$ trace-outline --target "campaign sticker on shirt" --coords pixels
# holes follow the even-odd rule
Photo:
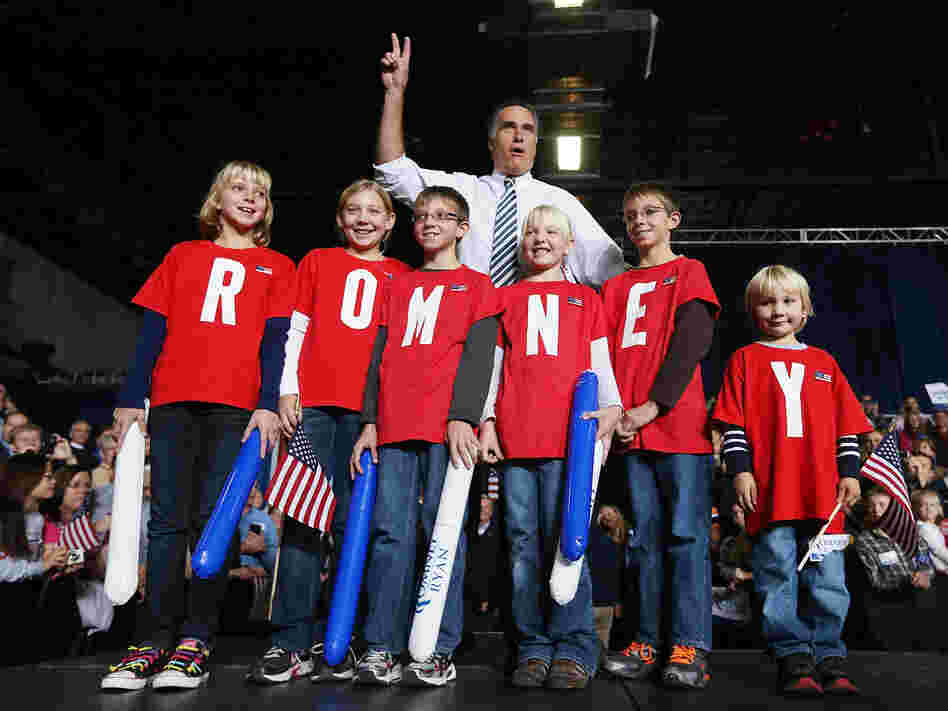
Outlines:
[[[898,555],[896,551],[887,551],[879,555],[879,561],[881,565],[885,566],[889,566],[898,564],[899,560]]]
[[[257,265],[256,267],[256,271],[263,273],[263,274],[272,275],[272,269],[268,267]]]
[[[567,303],[577,306],[582,307],[584,306],[584,302],[582,298],[578,297],[571,296],[567,296]]]
[[[674,284],[677,279],[677,275],[673,275],[668,277],[667,277],[663,280],[662,285],[663,286],[668,286]]]
[[[465,284],[454,284],[456,285],[451,285],[450,290],[456,292],[463,292],[468,290],[468,286]]]
[[[823,382],[832,383],[832,378],[831,374],[821,371],[817,370],[814,374],[815,379]]]

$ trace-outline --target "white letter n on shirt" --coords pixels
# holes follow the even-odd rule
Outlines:
[[[547,310],[544,309],[541,294],[530,294],[528,300],[528,317],[526,355],[537,355],[539,351],[539,340],[542,338],[547,356],[558,356],[558,295],[552,294],[547,294]]]
[[[427,299],[423,295],[423,286],[415,287],[410,300],[406,328],[401,345],[403,347],[410,346],[415,336],[419,336],[419,343],[427,345],[432,343],[434,330],[445,285],[437,285]]]

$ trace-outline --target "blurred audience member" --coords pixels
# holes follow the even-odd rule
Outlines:
[[[943,503],[948,499],[948,487],[943,478],[936,476],[933,460],[928,456],[920,454],[908,457],[907,468],[907,481],[910,491],[927,490],[933,491]]]
[[[90,423],[82,419],[78,419],[71,426],[69,434],[69,446],[70,446],[79,466],[91,473],[99,463],[90,449],[89,443],[92,430]]]
[[[54,497],[55,481],[45,457],[33,452],[12,456],[7,463],[6,497],[0,505],[2,524],[0,535],[0,603],[8,613],[5,618],[4,638],[15,643],[0,644],[0,665],[23,664],[65,656],[71,647],[81,624],[76,603],[74,576],[60,574],[74,572],[75,567],[66,567],[68,550],[55,544],[44,546],[42,542],[43,516],[39,511],[41,504]]]
[[[98,466],[92,472],[92,484],[94,490],[106,484],[111,484],[114,480],[114,462],[116,457],[118,446],[116,438],[109,432],[104,432],[97,440],[97,444],[100,455]]]
[[[940,525],[944,519],[942,500],[936,493],[930,490],[917,490],[912,495],[913,509],[916,516],[919,535],[927,543],[934,567],[937,572],[943,574],[948,574],[948,547],[941,531]]]
[[[260,489],[254,485],[246,503],[238,527],[241,544],[240,567],[254,569],[262,569],[264,574],[273,574],[278,543],[276,528],[272,520],[263,509],[264,501]],[[255,570],[253,575],[260,575],[259,570]],[[244,577],[242,573],[236,577]]]
[[[28,452],[38,453],[42,450],[43,429],[36,424],[25,424],[15,428],[11,433],[10,446],[10,450],[11,454],[22,454]]]
[[[911,453],[915,450],[917,440],[926,435],[927,435],[927,422],[924,418],[920,410],[916,409],[905,410],[904,417],[904,425],[899,434],[899,451]]]
[[[941,409],[934,414],[934,426],[932,434],[932,439],[935,449],[935,453],[936,465],[943,467],[948,467],[948,409]]]
[[[861,402],[864,412],[874,427],[878,428],[881,424],[881,421],[878,401],[873,396],[868,394],[863,394],[861,400]]]
[[[917,551],[907,551],[891,537],[896,533],[892,528],[896,518],[889,508],[899,506],[886,491],[880,488],[873,488],[865,495],[867,515],[865,530],[855,537],[853,547],[864,567],[869,583],[874,590],[881,591],[909,590],[913,588],[928,589],[932,585],[933,566],[925,562],[926,556],[930,562],[927,542],[919,537]]]
[[[627,540],[627,527],[621,513],[617,507],[610,505],[601,505],[596,513],[591,524],[586,554],[592,585],[592,598],[595,628],[601,642],[603,651],[608,652],[611,648],[610,643],[616,608],[621,602],[623,588],[621,584],[622,574],[625,564],[625,547]]]
[[[467,570],[465,578],[466,597],[469,603],[471,612],[476,615],[484,615],[498,608],[497,587],[499,570],[498,565],[501,555],[501,533],[494,514],[495,501],[488,491],[480,495],[478,519],[476,523],[470,526],[468,533]]]
[[[742,646],[753,637],[747,626],[752,618],[751,596],[753,576],[750,563],[751,542],[745,531],[744,509],[734,500],[730,505],[730,522],[736,532],[723,538],[719,547],[714,578],[724,584],[712,587],[712,628],[715,646],[727,647]]]
[[[12,412],[7,415],[4,421],[2,431],[2,440],[0,440],[0,447],[7,456],[13,455],[12,446],[12,434],[14,430],[21,426],[29,424],[29,418],[24,414],[20,412]]]

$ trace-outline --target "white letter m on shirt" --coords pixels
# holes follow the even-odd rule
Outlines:
[[[419,336],[419,343],[427,345],[432,343],[434,330],[445,285],[437,285],[427,299],[423,297],[423,286],[416,287],[412,294],[409,305],[406,327],[401,346],[405,347],[411,345],[415,337]]]

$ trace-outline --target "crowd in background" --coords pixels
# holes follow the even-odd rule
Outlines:
[[[150,481],[146,450],[138,595],[124,608],[113,608],[104,593],[117,443],[110,426],[97,431],[84,419],[75,420],[64,437],[49,432],[30,419],[28,402],[21,409],[5,386],[0,383],[0,508],[0,596],[23,645],[4,645],[0,665],[84,653],[103,645],[120,647],[126,644],[135,607],[144,599]],[[865,394],[862,407],[876,429],[861,438],[863,461],[894,428],[918,527],[917,546],[905,551],[884,527],[893,498],[864,479],[861,502],[845,510],[846,528],[853,540],[847,551],[847,583],[853,596],[846,633],[850,646],[871,648],[926,649],[945,647],[940,627],[930,625],[940,597],[948,596],[948,584],[940,581],[948,572],[948,523],[943,516],[948,500],[948,407],[924,414],[916,397],[907,397],[898,415],[880,415],[877,401]],[[714,436],[713,471],[714,507],[710,524],[715,648],[762,645],[755,627],[750,538],[743,532],[743,515],[720,456],[720,439]],[[282,514],[265,506],[263,493],[268,475],[264,470],[245,507],[239,526],[241,562],[228,573],[232,584],[222,608],[222,628],[233,633],[251,633],[266,622],[273,576],[277,567]],[[468,629],[502,629],[509,621],[509,573],[503,564],[503,529],[499,477],[493,473],[472,487],[465,599]],[[604,650],[622,648],[626,629],[636,629],[624,601],[628,544],[636,529],[625,502],[603,485],[591,525],[588,552],[596,626]],[[100,545],[77,559],[61,541],[62,529],[80,517],[88,517]],[[329,589],[324,591],[322,604],[328,610]]]

